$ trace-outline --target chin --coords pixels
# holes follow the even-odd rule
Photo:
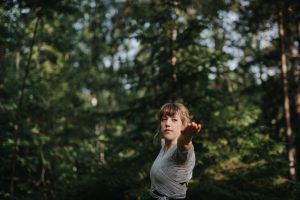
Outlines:
[[[166,135],[168,134],[164,135],[164,139],[166,140],[170,140],[171,141],[175,139],[175,137],[170,135]]]

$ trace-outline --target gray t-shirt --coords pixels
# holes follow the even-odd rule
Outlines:
[[[163,149],[165,145],[163,140],[161,149],[158,155],[151,168],[150,173],[151,184],[150,195],[154,197],[157,196],[151,192],[155,190],[160,193],[169,197],[170,198],[186,198],[187,185],[188,181],[192,178],[192,172],[195,165],[195,157],[194,146],[189,150],[185,152],[178,151],[177,144],[172,145],[165,154]]]

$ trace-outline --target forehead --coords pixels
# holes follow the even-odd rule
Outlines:
[[[160,120],[161,119],[165,117],[177,118],[180,119],[181,117],[180,112],[175,110],[166,110],[163,112],[161,112],[159,118],[160,116]]]
[[[162,117],[167,117],[176,118],[180,118],[180,115],[177,113],[176,113],[172,115],[164,114],[166,115],[162,115]]]
[[[166,109],[162,109],[160,113],[160,117],[165,116],[173,116],[178,115],[178,109],[170,108],[164,108]]]

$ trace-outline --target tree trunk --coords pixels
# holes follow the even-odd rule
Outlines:
[[[285,35],[286,29],[284,15],[284,6],[283,6],[281,1],[279,0],[277,1],[278,9],[278,25],[279,29],[280,45],[280,51],[281,49],[280,57],[280,61],[282,78],[282,82],[284,98],[284,114],[286,125],[286,145],[287,155],[289,167],[289,178],[295,181],[296,177],[295,155],[296,152],[295,149],[295,141],[294,136],[292,131],[291,118],[290,106],[289,93],[289,87],[287,73],[288,71],[286,50],[286,46],[285,42],[286,38],[286,33]]]
[[[296,57],[293,63],[292,69],[293,85],[292,95],[293,99],[293,110],[294,108],[293,117],[293,128],[295,135],[296,163],[296,170],[297,180],[300,181],[300,134],[300,70],[298,69],[299,65],[299,62]]]
[[[300,68],[299,70],[300,64],[300,55],[295,44],[293,42],[291,51],[292,67],[292,77],[293,85],[292,93],[293,107],[294,111],[293,114],[294,118],[293,119],[293,126],[295,135],[296,155],[296,161],[297,165],[296,170],[297,180],[300,181],[300,129]],[[297,27],[296,32],[293,38],[295,38],[300,37],[300,21],[297,21],[296,24]]]
[[[174,5],[171,5],[170,12],[171,10],[172,19],[174,24],[170,27],[169,32],[169,62],[172,72],[171,82],[172,86],[171,91],[171,101],[174,102],[176,98],[176,93],[177,89],[176,88],[177,82],[176,65],[177,61],[176,54],[176,50],[175,45],[177,37],[177,30],[176,23],[178,12],[178,7],[177,9],[178,3],[177,1],[174,1]]]

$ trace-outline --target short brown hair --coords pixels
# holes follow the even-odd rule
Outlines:
[[[191,117],[187,108],[183,104],[179,103],[167,103],[163,105],[158,113],[158,117],[160,121],[161,121],[164,116],[173,116],[177,114],[178,114],[184,126],[191,122]]]

